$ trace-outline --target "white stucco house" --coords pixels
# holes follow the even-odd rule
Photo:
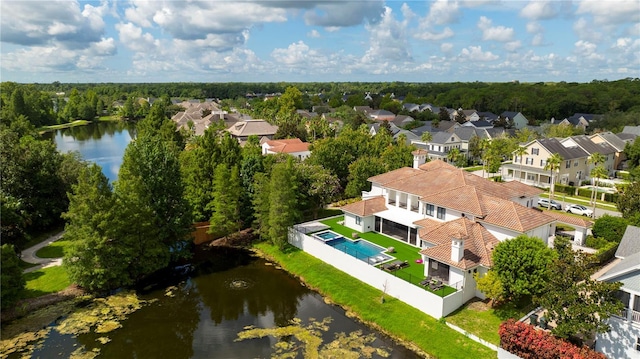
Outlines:
[[[405,167],[369,178],[372,186],[370,191],[362,193],[362,200],[342,207],[344,214],[344,225],[360,232],[376,231],[416,247],[422,258],[425,270],[424,275],[439,278],[444,284],[457,288],[464,288],[464,302],[474,297],[484,298],[483,294],[476,290],[473,274],[477,272],[484,273],[492,266],[491,254],[494,247],[499,243],[522,234],[542,239],[547,245],[549,236],[554,233],[556,220],[534,208],[541,190],[517,182],[501,183],[491,181],[457,168],[439,160],[426,163],[427,151],[418,149],[414,154],[414,168]]]
[[[310,156],[311,152],[309,149],[310,144],[306,142],[302,142],[300,139],[297,138],[293,139],[289,139],[269,140],[262,143],[262,154],[265,155],[272,154],[285,153],[294,157],[300,160],[304,160]]]

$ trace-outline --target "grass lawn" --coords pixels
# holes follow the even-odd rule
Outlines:
[[[590,199],[589,198],[572,196],[566,196],[561,193],[554,193],[554,200],[563,204],[567,203],[576,204],[580,204],[592,209],[592,204],[589,203]],[[598,200],[596,206],[597,208],[615,211],[617,211],[617,207],[615,203],[607,202],[602,201]],[[547,198],[549,197],[549,193],[542,193],[539,197]]]
[[[23,296],[25,298],[32,298],[51,293],[55,293],[68,287],[71,283],[66,270],[63,266],[53,266],[29,273],[25,273],[24,276],[26,283],[25,290]]]
[[[423,351],[438,358],[496,358],[495,352],[451,329],[442,323],[414,308],[394,298],[386,297],[385,303],[381,303],[382,292],[357,280],[349,275],[294,247],[288,246],[284,252],[267,243],[259,243],[254,246],[264,254],[280,264],[284,269],[304,279],[307,284],[349,311],[357,314],[359,318],[369,323],[374,323],[386,332],[402,341],[413,344]]]
[[[61,239],[54,242],[47,246],[42,248],[35,253],[36,256],[42,258],[60,258],[64,256],[65,249],[72,243],[67,240]]]
[[[376,232],[359,233],[359,237],[385,248],[394,247],[396,252],[388,255],[393,256],[399,260],[407,261],[410,266],[390,273],[416,285],[425,278],[424,271],[424,265],[414,262],[421,257],[417,248],[386,236]],[[341,216],[321,221],[321,223],[328,225],[334,231],[348,238],[352,239],[352,232],[358,232],[340,224],[336,223],[345,219]],[[456,289],[446,286],[443,289],[433,292],[441,296],[445,296],[455,292]],[[425,290],[431,291],[427,287]]]
[[[39,128],[38,129],[39,132],[45,132],[58,129],[68,128],[72,127],[85,125],[91,122],[92,121],[82,120],[75,120],[75,121],[68,123],[47,126],[43,126]]]
[[[453,313],[446,317],[447,321],[491,343],[499,345],[500,340],[498,332],[500,323],[510,318],[519,319],[534,308],[530,301],[525,301],[516,304],[512,303],[507,303],[495,308],[488,307],[484,302],[478,301],[470,301]]]

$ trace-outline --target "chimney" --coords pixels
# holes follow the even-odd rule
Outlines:
[[[420,165],[424,164],[426,161],[426,157],[428,153],[427,150],[423,149],[419,149],[412,152],[413,158],[413,168],[418,169]]]
[[[451,240],[451,259],[452,261],[457,263],[461,261],[464,255],[464,245],[465,237],[460,233],[458,233],[458,235],[452,237]]]

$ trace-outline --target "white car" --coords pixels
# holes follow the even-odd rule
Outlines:
[[[570,213],[591,217],[593,215],[593,211],[582,205],[575,204],[571,204],[566,206],[565,210]]]

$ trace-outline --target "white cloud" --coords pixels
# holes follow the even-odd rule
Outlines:
[[[470,47],[462,49],[462,50],[458,56],[458,59],[464,61],[469,61],[473,62],[477,61],[481,62],[497,60],[500,57],[488,51],[483,52],[481,46],[468,46]]]
[[[450,24],[458,21],[460,17],[460,10],[458,1],[442,0],[438,0],[433,2],[427,15],[425,20],[424,20],[426,24],[434,24],[439,25]]]
[[[557,16],[558,12],[553,1],[545,0],[531,0],[520,12],[520,16],[533,20],[551,19]]]
[[[142,28],[137,26],[132,23],[119,23],[115,25],[115,27],[119,34],[120,41],[127,47],[132,50],[140,52],[147,52],[156,51],[160,44],[159,40],[157,40],[149,33],[143,33]]]
[[[321,36],[321,34],[316,30],[314,29],[307,33],[307,35],[308,37],[313,38],[320,38]]]
[[[543,45],[544,41],[544,37],[542,33],[538,33],[533,36],[531,43],[532,46],[539,46]]]
[[[510,52],[513,52],[522,47],[522,44],[520,40],[516,40],[516,41],[507,42],[505,45],[505,49]]]
[[[368,24],[364,26],[370,35],[370,46],[363,58],[363,62],[367,63],[378,62],[381,60],[406,61],[411,61],[411,56],[407,39],[406,29],[407,25],[407,21],[397,21],[393,15],[391,8],[387,7],[381,21],[376,24]]]
[[[326,2],[322,1],[317,1],[314,8],[306,11],[304,15],[305,21],[308,25],[327,27],[345,27],[358,25],[364,23],[377,23],[381,18],[384,13],[384,2],[380,0],[375,0],[371,1]],[[308,6],[314,3],[314,1],[306,2]]]
[[[604,56],[596,52],[597,48],[597,45],[593,43],[587,41],[579,40],[574,45],[574,52],[579,58],[589,60],[604,60]]]
[[[640,6],[637,0],[611,0],[607,1],[597,0],[583,0],[578,3],[577,14],[590,14],[593,18],[596,25],[615,25],[623,23],[636,23],[640,21]]]
[[[309,48],[303,41],[298,41],[300,42],[290,44],[286,49],[277,48],[272,51],[271,56],[278,62],[289,66],[293,66],[306,64],[311,59],[317,58],[320,54],[316,51]]]
[[[479,21],[477,25],[480,30],[482,30],[482,40],[489,41],[508,42],[512,40],[514,36],[514,32],[513,28],[507,28],[503,26],[492,27],[492,21],[485,16],[481,16]]]
[[[440,50],[444,53],[450,53],[453,48],[453,44],[449,43],[442,43],[440,46]]]
[[[433,32],[429,31],[425,31],[421,32],[415,34],[414,37],[422,40],[433,41],[439,41],[445,39],[450,38],[454,36],[454,32],[448,27],[447,27],[440,33]]]
[[[587,40],[593,42],[599,42],[603,39],[603,34],[598,30],[599,28],[594,26],[591,22],[584,18],[580,18],[574,23],[573,28],[574,31],[579,38],[583,40]]]

